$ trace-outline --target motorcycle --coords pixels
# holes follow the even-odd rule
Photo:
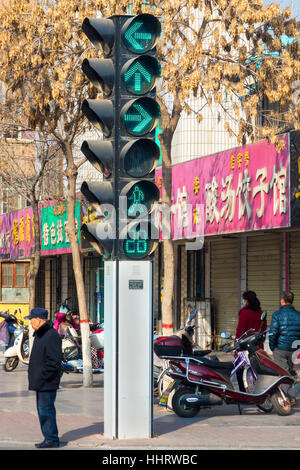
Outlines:
[[[289,415],[291,411],[291,402],[281,386],[285,384],[294,384],[294,378],[285,370],[275,363],[271,357],[263,350],[258,347],[265,340],[266,332],[249,330],[245,336],[233,341],[232,351],[247,351],[249,355],[249,361],[256,375],[256,381],[252,392],[243,392],[234,389],[230,376],[235,366],[232,362],[218,361],[193,355],[172,357],[168,356],[168,343],[159,352],[161,356],[170,359],[168,375],[174,380],[163,394],[160,400],[160,405],[166,406],[168,395],[174,390],[172,401],[172,408],[179,417],[195,417],[200,409],[225,404],[233,404],[262,405],[269,399],[278,415]]]
[[[29,362],[29,335],[28,326],[25,326],[23,321],[17,319],[15,315],[6,314],[11,318],[6,317],[9,322],[8,330],[10,327],[12,332],[12,337],[7,349],[5,350],[4,355],[5,363],[4,361],[3,367],[6,372],[12,371],[16,368],[20,361],[28,366]]]

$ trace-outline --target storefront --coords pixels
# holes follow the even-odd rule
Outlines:
[[[202,281],[204,288],[198,298],[199,288],[195,301],[209,301],[211,310],[211,344],[217,345],[221,331],[235,332],[242,294],[246,290],[254,290],[259,298],[263,310],[267,310],[269,323],[272,313],[279,308],[281,292],[288,288],[295,292],[295,305],[300,307],[300,207],[300,194],[298,168],[300,133],[295,132],[281,136],[282,148],[279,152],[273,145],[264,141],[187,162],[173,167],[172,189],[174,202],[173,206],[172,233],[176,240],[181,237],[183,246],[189,244],[193,233],[196,241],[204,234],[204,244],[203,253],[205,277]],[[188,269],[189,284],[195,286],[198,270]],[[162,173],[159,169],[156,173],[157,184],[161,186]],[[189,296],[190,289],[187,289],[187,300],[193,300],[193,296]],[[182,269],[177,270],[177,277],[182,276]]]
[[[94,250],[86,239],[82,236],[81,243],[81,252],[83,256],[83,261],[85,284],[85,290],[90,321],[100,323],[104,322],[104,265],[103,258]],[[98,223],[92,207],[90,206],[84,209],[85,214],[82,218],[82,223]]]
[[[17,313],[17,317],[21,319],[28,314],[29,308],[29,295],[28,274],[30,267],[30,261],[34,247],[34,233],[33,216],[32,207],[27,208],[16,212],[7,213],[0,216],[0,250],[1,268],[0,311],[8,311],[12,314]]]
[[[68,222],[67,213],[67,203],[62,203],[56,204],[53,203],[41,206],[41,252],[45,268],[44,272],[45,282],[45,307],[50,313],[51,319],[65,299],[70,297],[68,304],[72,310],[78,310],[78,304],[71,251],[71,245],[68,237],[67,226]],[[80,203],[76,202],[75,213],[76,226],[78,233],[78,242],[80,247]]]
[[[293,292],[295,297],[294,302],[296,309],[300,310],[300,230],[298,231],[294,231],[288,234],[288,247],[289,259],[288,257],[289,265],[289,270],[288,274],[289,278],[289,289]]]
[[[99,256],[95,253],[91,256],[84,256],[84,272],[86,293],[87,305],[90,321],[100,323],[104,322],[104,267],[103,258]]]

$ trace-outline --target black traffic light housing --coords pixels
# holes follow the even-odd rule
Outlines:
[[[105,253],[115,259],[147,259],[157,244],[157,232],[149,219],[153,206],[159,199],[159,191],[155,184],[154,173],[159,157],[160,151],[155,141],[155,130],[160,118],[160,108],[156,100],[155,86],[161,74],[161,67],[155,56],[156,52],[155,46],[160,36],[161,26],[158,18],[148,14],[133,15],[114,15],[108,18],[85,18],[82,29],[96,48],[102,48],[105,59],[84,59],[81,69],[95,87],[102,90],[105,97],[103,100],[85,100],[82,105],[82,110],[91,123],[103,133],[103,140],[95,141],[84,141],[81,148],[86,157],[105,177],[105,182],[99,182],[95,185],[84,182],[81,189],[85,197],[96,208],[102,204],[113,204],[116,215],[116,237],[109,245],[97,236],[97,230],[86,223],[83,232],[90,241],[99,245],[99,251]],[[99,210],[99,223],[103,223],[103,211]],[[126,203],[120,209],[120,201],[125,198]],[[151,237],[155,232],[155,241],[146,237]]]

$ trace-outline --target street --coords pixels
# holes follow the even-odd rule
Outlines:
[[[299,425],[300,409],[300,402],[294,407],[290,416],[282,417],[272,413],[266,415],[253,406],[242,407],[242,415],[239,415],[238,407],[234,405],[224,405],[201,411],[196,418],[183,419],[157,405],[157,399],[154,400],[154,435],[153,439],[119,440],[108,440],[103,435],[104,428],[103,415],[103,375],[94,375],[94,388],[82,388],[82,378],[78,373],[63,376],[56,403],[58,428],[62,445],[61,450],[119,450],[178,450],[182,451],[200,450],[298,450],[300,445],[300,429]],[[34,443],[42,441],[36,410],[34,393],[27,390],[27,366],[21,365],[14,372],[7,373],[0,369],[0,450],[35,450]],[[300,394],[299,383],[296,388],[298,397]]]

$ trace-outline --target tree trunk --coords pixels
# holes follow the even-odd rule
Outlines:
[[[170,116],[168,109],[164,103],[160,101],[162,128],[163,132],[160,140],[161,144],[162,162],[162,203],[169,207],[171,217],[172,197],[172,167],[171,150],[173,137],[182,112],[182,105],[179,98],[179,94],[175,93],[173,109]],[[173,334],[173,300],[175,273],[175,265],[174,246],[172,238],[171,227],[170,228],[170,239],[165,239],[163,242],[164,281],[162,308],[162,331],[163,335],[169,335]]]
[[[35,302],[35,293],[36,279],[39,271],[41,255],[40,230],[38,202],[33,195],[31,198],[31,203],[33,211],[34,223],[34,237],[35,235],[34,242],[34,253],[33,260],[30,266],[29,277],[29,312],[32,308],[36,307]]]
[[[164,240],[163,245],[164,274],[163,300],[162,301],[162,335],[173,335],[173,303],[174,281],[175,266],[174,253],[174,246],[172,240]]]
[[[162,310],[162,335],[173,335],[173,301],[174,283],[175,269],[174,248],[172,238],[169,239],[164,239],[163,244],[164,283],[163,291]],[[171,210],[172,200],[172,174],[171,151],[171,144],[172,136],[165,126],[165,130],[162,136],[161,142],[162,160],[163,164],[162,165],[162,203],[167,205]]]
[[[77,232],[75,222],[76,183],[77,169],[73,161],[72,149],[70,145],[66,145],[66,154],[68,165],[66,172],[68,180],[68,195],[67,199],[68,205],[68,233],[71,245],[72,251],[73,268],[75,278],[79,309],[82,350],[83,364],[83,383],[84,387],[93,387],[93,380],[91,354],[90,341],[89,337],[90,333],[89,320],[87,308],[84,282],[81,263]]]
[[[32,308],[36,307],[36,300],[35,296],[36,288],[36,280],[39,270],[40,266],[41,252],[40,229],[40,220],[38,202],[34,194],[31,194],[30,200],[33,211],[34,222],[33,226],[34,232],[34,254],[33,259],[30,264],[30,269],[28,277],[29,281],[29,313]],[[29,326],[29,348],[30,354],[32,349],[34,337],[33,336],[34,331],[30,324]],[[44,307],[43,305],[39,307]]]

